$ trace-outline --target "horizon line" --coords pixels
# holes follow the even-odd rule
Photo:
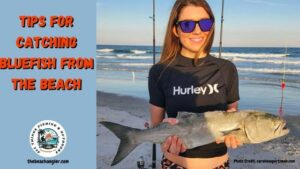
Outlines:
[[[242,48],[300,48],[300,46],[223,46],[223,48],[233,47]],[[144,45],[128,44],[96,44],[96,46],[100,45],[107,46],[136,46],[147,47],[151,47],[154,45]],[[156,45],[156,47],[161,47],[164,45]],[[219,46],[211,46],[214,48],[219,48]]]

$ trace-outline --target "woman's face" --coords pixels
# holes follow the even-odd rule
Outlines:
[[[194,30],[190,33],[185,33],[181,30],[180,26],[174,26],[173,31],[174,34],[179,38],[182,45],[181,54],[184,56],[194,58],[195,56],[198,52],[201,47],[202,47],[208,36],[209,32],[202,32],[198,24],[196,24],[196,26]],[[179,15],[179,17],[178,21],[189,20],[198,21],[202,19],[206,19],[210,18],[208,13],[207,13],[203,7],[199,7],[191,5],[184,7]]]

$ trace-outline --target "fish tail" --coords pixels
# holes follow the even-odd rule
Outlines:
[[[105,121],[99,122],[107,128],[117,136],[120,140],[120,145],[119,145],[117,153],[111,165],[112,166],[117,164],[121,161],[132,151],[139,145],[135,139],[136,137],[137,139],[137,133],[142,130],[125,126],[111,122]]]

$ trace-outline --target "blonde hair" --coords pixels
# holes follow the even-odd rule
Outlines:
[[[179,16],[180,13],[183,8],[190,5],[203,7],[209,15],[211,19],[215,20],[213,13],[208,3],[204,0],[176,0],[176,1],[172,9],[167,27],[163,46],[161,56],[159,63],[170,64],[172,61],[180,51],[182,47],[179,38],[175,36],[173,32],[173,28],[178,20]],[[197,54],[194,59],[194,63],[197,63],[199,54],[202,52],[209,54],[210,51],[213,43],[214,35],[214,24],[211,30],[208,35],[208,37],[204,43],[204,45],[202,46]]]

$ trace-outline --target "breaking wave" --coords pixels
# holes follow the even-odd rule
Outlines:
[[[285,69],[287,70],[280,69],[276,69],[260,68],[237,68],[239,72],[240,71],[250,72],[261,73],[277,74],[283,74],[285,70],[285,74],[298,75],[300,75],[300,70],[292,69]]]
[[[288,54],[280,54],[264,53],[236,53],[224,52],[223,54],[222,52],[222,57],[226,57],[233,58],[231,57],[237,58],[235,57],[244,58],[280,58],[290,55]],[[211,54],[217,56],[220,54],[216,52],[212,52]]]
[[[107,53],[115,51],[113,50],[115,49],[104,48],[106,49],[101,49],[95,50],[98,52]]]
[[[261,63],[276,64],[281,65],[285,63],[285,64],[292,65],[300,65],[300,61],[295,61],[287,60],[283,61],[285,60],[272,60],[256,59],[251,59],[237,58],[233,58],[232,61],[235,62],[248,62]]]

